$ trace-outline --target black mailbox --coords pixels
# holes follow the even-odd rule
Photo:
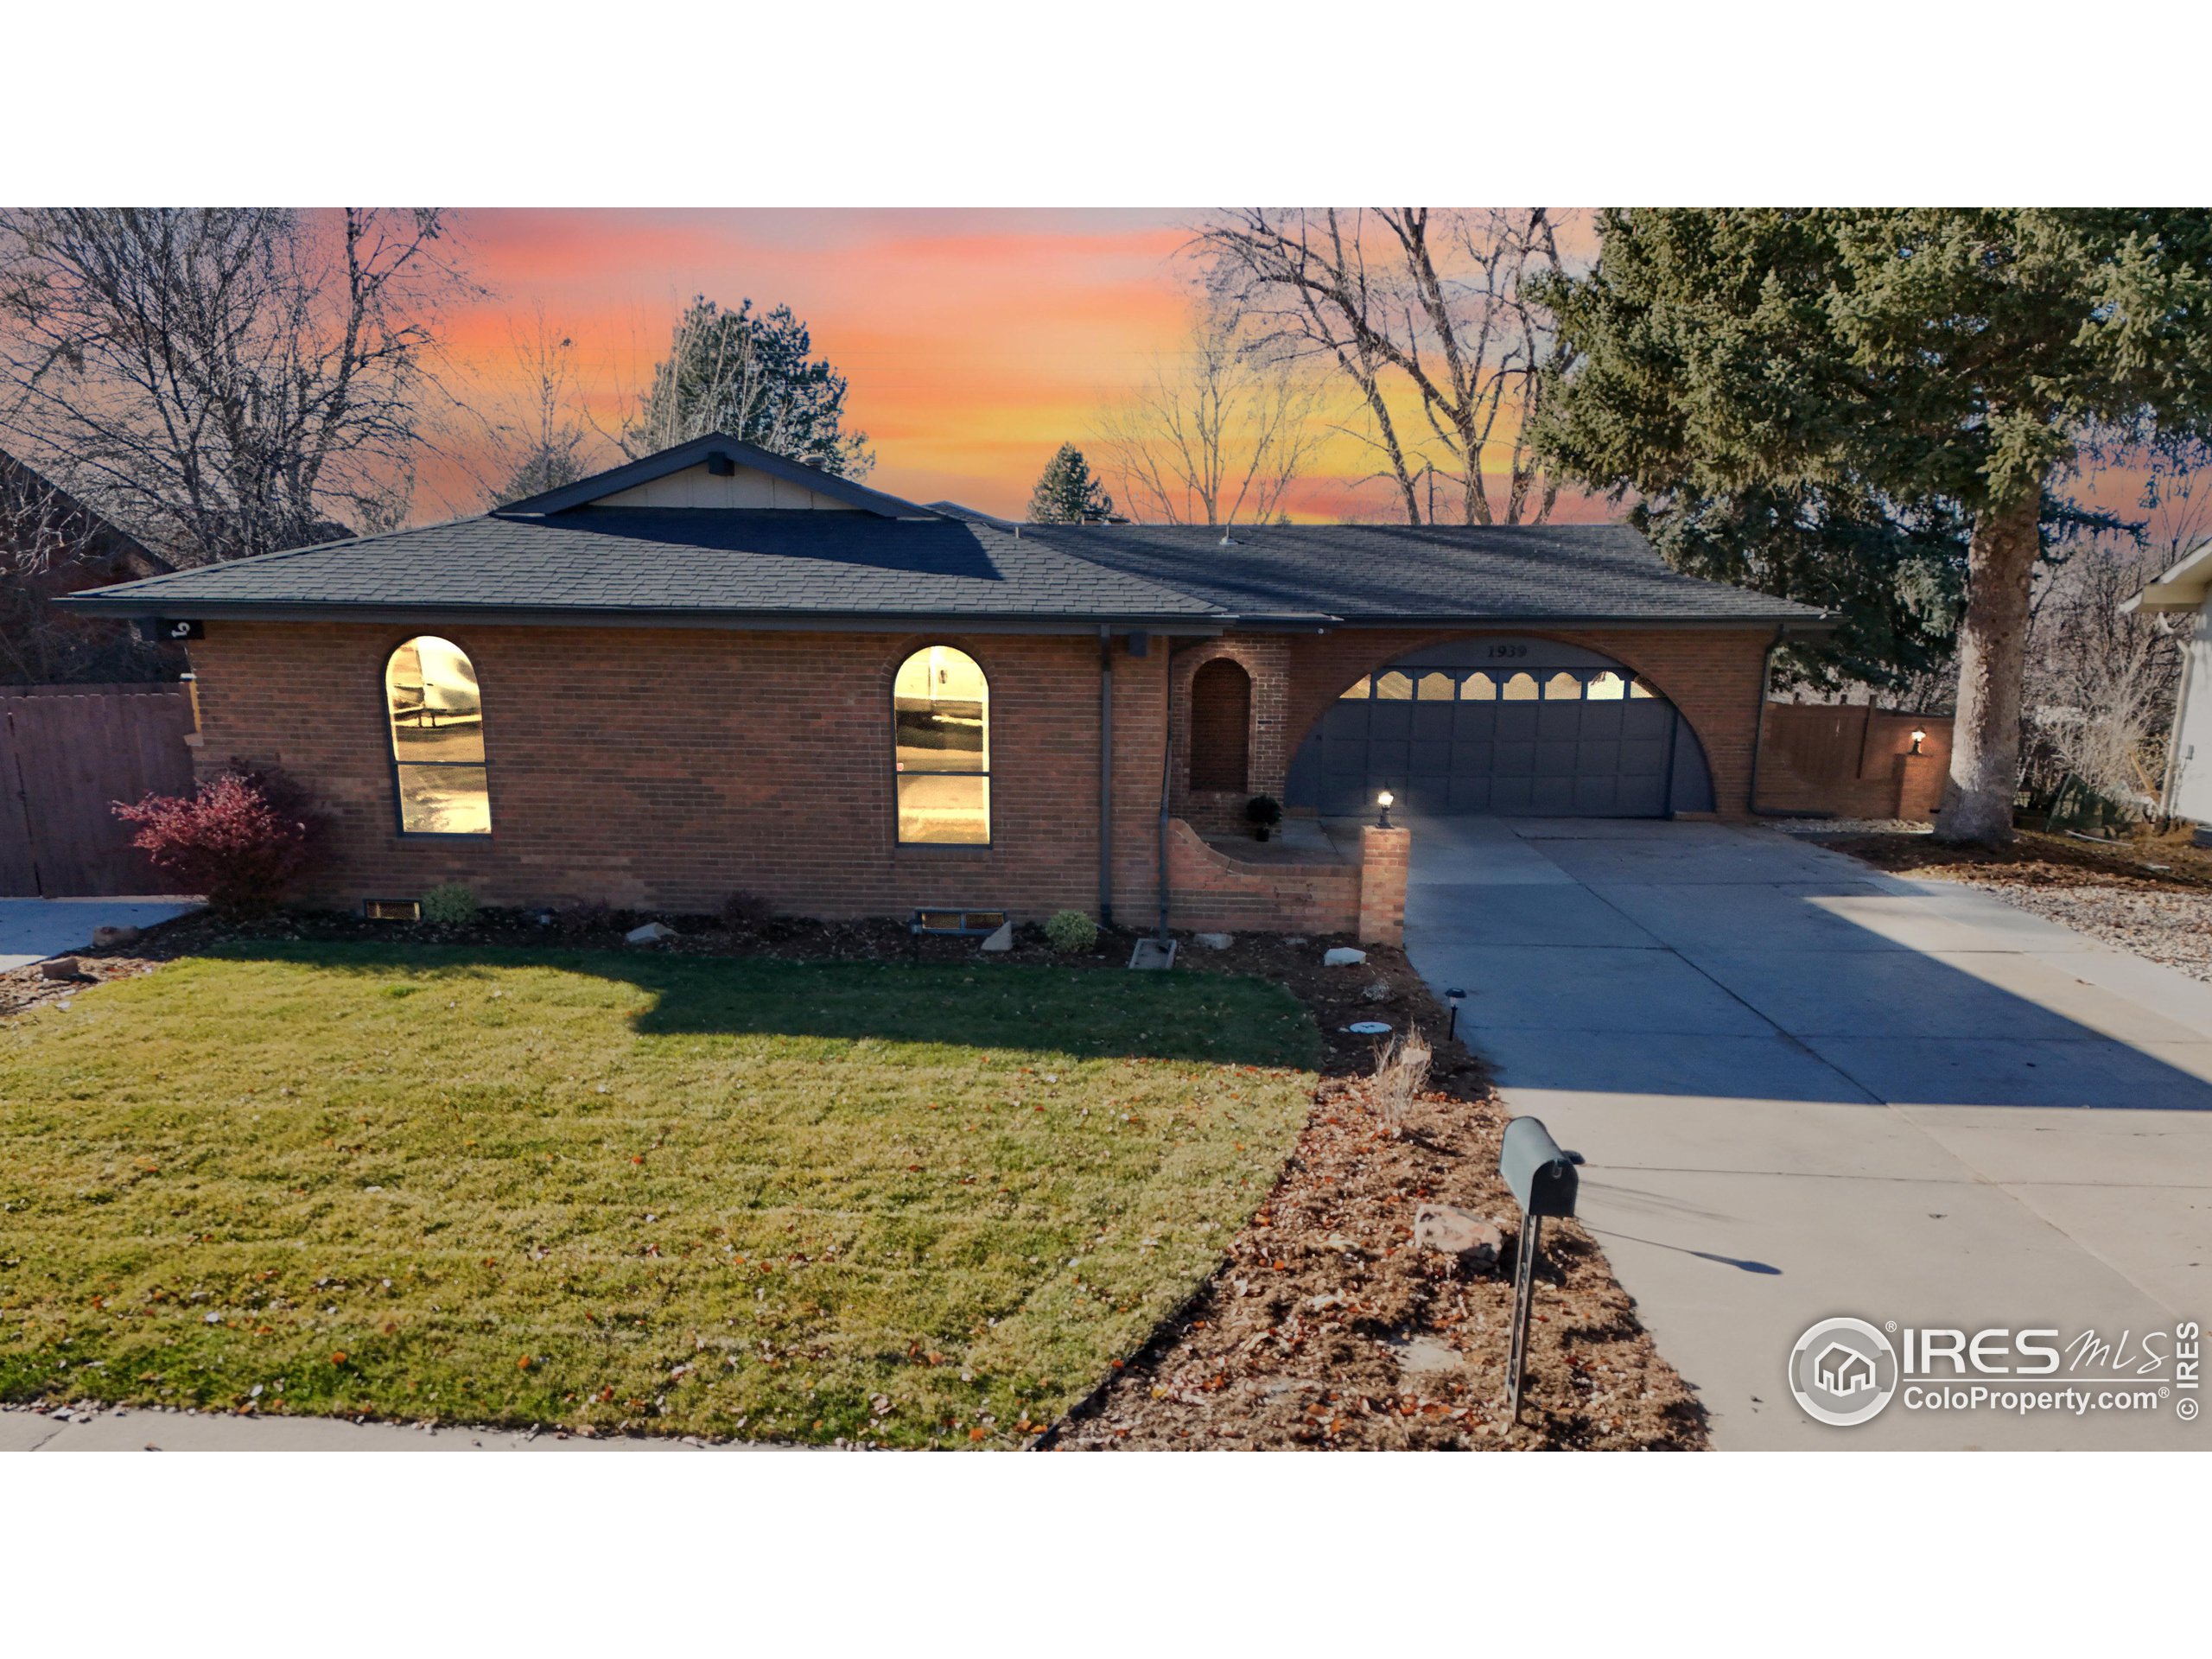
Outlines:
[[[1540,1217],[1571,1217],[1574,1216],[1580,1177],[1573,1161],[1562,1151],[1540,1120],[1526,1116],[1510,1120],[1503,1134],[1499,1167],[1500,1173],[1525,1215]]]

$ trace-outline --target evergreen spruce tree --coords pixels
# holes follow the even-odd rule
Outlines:
[[[808,326],[784,305],[756,313],[749,298],[729,310],[701,296],[688,307],[673,331],[670,354],[657,365],[652,383],[622,434],[623,448],[633,456],[652,454],[711,433],[722,433],[831,474],[858,480],[874,464],[865,434],[846,430],[843,424],[848,378],[826,359],[814,356]]]
[[[1113,501],[1090,472],[1083,453],[1071,443],[1064,443],[1046,467],[1034,487],[1027,512],[1028,521],[1041,524],[1077,524],[1104,519],[1113,512]]]
[[[1861,644],[1894,651],[1893,633],[1921,630],[1961,586],[1953,765],[1937,833],[1955,841],[2007,839],[2018,770],[2021,693],[2031,579],[2063,484],[2101,455],[2193,448],[2212,435],[2212,213],[2201,209],[1613,210],[1600,216],[1600,256],[1588,276],[1541,283],[1564,346],[1532,436],[1561,474],[1602,490],[1636,493],[1701,556],[1767,571],[1816,603],[1882,595],[1857,616]]]

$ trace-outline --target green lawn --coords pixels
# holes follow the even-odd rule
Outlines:
[[[96,988],[0,1026],[0,1398],[77,1398],[791,1439],[1000,1445],[1077,1399],[1200,1280],[1263,1195],[1305,1116],[1317,1034],[1289,995],[1260,981],[994,965],[809,964],[616,953],[270,944],[241,946]]]

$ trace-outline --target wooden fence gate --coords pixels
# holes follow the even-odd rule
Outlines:
[[[147,792],[188,793],[194,783],[191,750],[184,741],[194,725],[188,691],[181,684],[151,683],[0,688],[0,896],[75,897],[163,893],[175,890],[130,843],[131,829],[112,816],[111,802],[137,800]]]

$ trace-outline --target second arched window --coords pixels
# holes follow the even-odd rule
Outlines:
[[[893,686],[894,752],[898,837],[901,843],[982,845],[991,842],[988,688],[982,669],[966,652],[949,645],[931,645],[915,652],[899,666]]]

